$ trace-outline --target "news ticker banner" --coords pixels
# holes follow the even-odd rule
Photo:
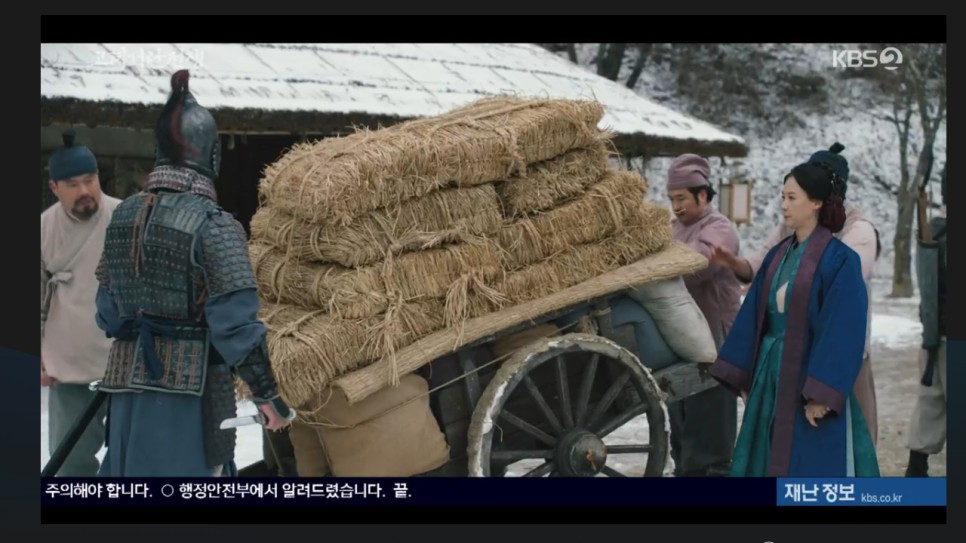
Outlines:
[[[372,478],[347,479],[339,478],[239,478],[173,479],[46,478],[41,481],[42,506],[94,505],[159,506],[212,505],[332,505],[429,506],[542,505],[546,506],[599,505],[631,506],[642,505],[681,506],[696,505],[797,506],[946,506],[946,479],[864,478],[835,479],[829,478],[776,479],[760,478],[408,478],[394,479]]]
[[[778,478],[777,485],[776,505],[784,506],[945,506],[947,495],[946,478],[850,478],[830,479],[808,478]]]

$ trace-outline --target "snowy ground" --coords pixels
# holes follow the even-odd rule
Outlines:
[[[884,476],[902,476],[908,456],[904,441],[910,414],[915,404],[918,387],[918,346],[921,339],[921,325],[917,319],[918,298],[892,299],[887,296],[891,285],[887,278],[874,280],[872,333],[873,337],[873,368],[876,385],[879,414],[879,452],[880,466]],[[240,428],[238,434],[237,463],[240,467],[252,464],[262,458],[261,428],[253,425]],[[648,427],[643,417],[632,421],[604,440],[608,445],[621,444],[647,443]],[[623,473],[630,475],[642,475],[645,456],[630,454],[609,459],[608,464]],[[49,458],[47,432],[47,389],[42,389],[41,404],[41,468]],[[942,453],[930,459],[930,474],[936,476],[946,476],[946,453],[945,448]],[[254,406],[249,403],[239,405],[239,415],[255,413]],[[522,462],[512,466],[511,475],[525,472],[527,465]]]

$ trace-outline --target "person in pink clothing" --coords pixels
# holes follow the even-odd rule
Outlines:
[[[871,301],[871,277],[881,250],[878,232],[871,221],[855,206],[845,201],[846,222],[842,230],[834,235],[859,255],[868,297]],[[718,246],[711,260],[732,269],[736,277],[745,284],[749,283],[758,271],[765,256],[771,248],[793,233],[788,227],[781,222],[774,229],[757,254],[746,258],[737,256],[738,252],[725,245]],[[873,443],[877,443],[877,412],[875,388],[870,359],[870,343],[871,303],[868,310],[866,341],[863,363],[855,385],[855,393],[867,422]],[[832,170],[847,183],[849,172],[848,161],[840,154],[844,147],[837,142],[828,150],[824,150],[813,153],[809,160]]]
[[[722,387],[715,387],[670,406],[672,457],[676,463],[676,476],[723,476],[728,475],[737,431],[737,398]],[[712,201],[716,193],[710,182],[710,166],[707,160],[695,154],[684,154],[674,160],[668,170],[667,190],[674,214],[672,221],[672,237],[710,259],[712,247],[726,247],[734,253],[739,251],[738,233],[732,222],[715,208]],[[740,308],[741,286],[731,269],[712,263],[708,268],[684,278],[686,287],[706,318],[717,348],[721,346],[731,327]]]

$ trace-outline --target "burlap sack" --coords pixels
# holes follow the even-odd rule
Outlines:
[[[423,473],[440,467],[450,460],[449,447],[429,406],[428,385],[426,379],[414,374],[401,377],[398,387],[388,386],[355,405],[349,405],[343,393],[337,390],[325,396],[326,404],[310,418],[322,424],[317,426],[332,475],[338,477],[405,477]]]
[[[663,337],[672,351],[686,361],[697,363],[713,363],[717,356],[716,345],[707,320],[688,290],[682,277],[678,276],[670,279],[655,281],[627,290],[627,295],[643,306],[653,319]]]
[[[299,420],[294,420],[291,425],[289,436],[295,455],[297,473],[299,477],[322,477],[330,475],[331,471],[328,462],[322,443],[320,434],[315,427]]]
[[[529,328],[517,333],[498,338],[491,342],[490,347],[495,359],[514,352],[519,349],[538,339],[557,335],[559,330],[555,325],[547,323]]]

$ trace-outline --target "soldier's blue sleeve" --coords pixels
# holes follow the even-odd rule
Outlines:
[[[95,319],[96,325],[103,330],[108,338],[116,338],[129,332],[130,321],[122,318],[116,304],[105,269],[103,255],[94,273],[98,281],[98,288],[95,298],[95,306],[96,310]]]
[[[121,318],[113,296],[108,286],[104,284],[100,284],[95,298],[96,310],[96,315],[95,319],[98,327],[103,330],[108,338],[113,338],[119,335],[124,324],[125,320]]]
[[[196,257],[205,270],[207,295],[205,306],[205,313],[210,331],[212,345],[229,365],[235,366],[264,341],[267,327],[257,318],[260,306],[254,274],[248,254],[246,236],[240,224],[229,214],[222,212],[212,218],[209,225],[196,249]]]

